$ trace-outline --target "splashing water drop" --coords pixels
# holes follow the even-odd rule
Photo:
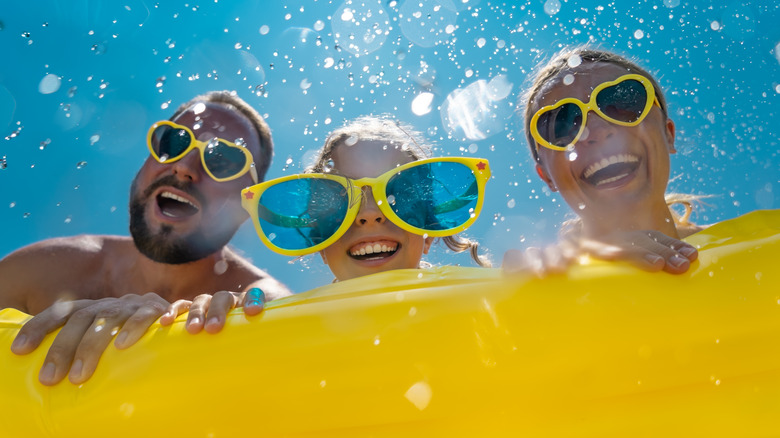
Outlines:
[[[561,7],[561,2],[558,0],[547,0],[544,4],[544,9],[545,13],[551,16],[555,15],[556,14],[560,11]]]
[[[517,202],[513,199],[510,199],[507,203],[507,207],[510,208],[510,209],[515,207],[516,203]]]
[[[51,139],[47,138],[47,139],[43,141],[39,144],[39,148],[40,150],[44,150],[51,142]]]
[[[576,152],[575,151],[571,151],[568,155],[567,157],[569,161],[573,161],[572,162],[576,160],[578,156]]]
[[[87,162],[85,161],[81,161],[77,163],[76,167],[77,169],[81,169],[87,165]]]
[[[564,85],[571,85],[574,81],[574,77],[572,74],[568,74],[564,76],[563,81]]]
[[[579,66],[582,62],[582,58],[578,55],[574,54],[567,59],[567,64],[570,68],[574,68]]]
[[[642,39],[644,36],[644,32],[640,29],[639,29],[635,31],[633,35],[635,39]]]

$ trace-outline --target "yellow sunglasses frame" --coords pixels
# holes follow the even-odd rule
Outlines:
[[[534,115],[531,120],[530,125],[531,134],[536,142],[536,149],[538,150],[539,146],[558,151],[564,151],[578,142],[586,126],[588,112],[593,111],[603,119],[617,125],[630,127],[639,125],[645,119],[653,105],[660,106],[652,82],[644,76],[636,74],[626,74],[612,81],[602,83],[595,87],[587,104],[576,98],[566,98],[558,101],[551,105],[545,106],[539,109]],[[647,100],[644,109],[636,121],[630,122],[624,122],[610,117],[603,113],[598,107],[596,103],[596,98],[600,92],[606,88],[616,85],[627,80],[635,80],[641,83],[644,87],[647,93]],[[573,140],[565,146],[558,146],[551,143],[542,137],[538,130],[538,119],[545,113],[555,109],[567,103],[572,103],[579,107],[583,115],[582,121],[578,132]]]
[[[291,256],[300,256],[317,252],[327,247],[340,238],[353,224],[359,212],[363,197],[363,187],[370,187],[377,206],[385,217],[400,228],[411,233],[433,237],[441,237],[453,235],[465,230],[477,219],[483,206],[485,185],[491,175],[491,171],[488,160],[479,158],[453,157],[442,157],[414,161],[397,167],[375,178],[351,179],[340,175],[316,173],[297,174],[275,179],[251,186],[242,190],[242,207],[249,213],[259,238],[268,248],[280,254]],[[338,182],[346,190],[349,207],[342,223],[333,235],[319,244],[308,248],[292,250],[279,247],[272,242],[263,231],[259,221],[258,206],[262,195],[268,188],[278,184],[297,179],[325,179]],[[478,192],[477,203],[470,218],[462,225],[444,230],[426,230],[412,226],[400,219],[392,209],[385,194],[386,185],[391,177],[404,170],[425,164],[451,162],[463,164],[471,170],[475,176]]]
[[[259,180],[254,164],[254,158],[249,150],[244,146],[239,145],[221,138],[215,138],[220,142],[242,151],[246,158],[244,167],[234,175],[224,178],[218,178],[210,171],[205,161],[205,151],[210,143],[198,140],[190,128],[167,120],[155,122],[150,128],[147,135],[147,146],[152,157],[158,162],[162,164],[169,164],[178,161],[194,149],[199,148],[202,167],[212,179],[218,182],[230,181],[241,177],[249,171],[253,181],[256,185]],[[155,151],[152,145],[152,140],[154,132],[159,126],[167,126],[186,131],[189,135],[191,139],[190,145],[178,156],[164,160],[161,160]]]

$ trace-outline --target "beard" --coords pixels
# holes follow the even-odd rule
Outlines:
[[[206,233],[202,222],[195,231],[182,235],[176,233],[173,226],[166,224],[161,225],[157,232],[152,231],[145,217],[148,200],[156,189],[162,186],[170,186],[183,191],[197,198],[203,210],[208,209],[208,204],[200,193],[194,189],[192,183],[184,182],[174,176],[170,175],[156,181],[147,188],[143,194],[137,194],[137,175],[134,179],[131,188],[129,209],[130,215],[130,233],[136,247],[143,255],[156,262],[170,264],[184,264],[202,259],[218,251],[227,245],[237,229],[227,229],[216,221]],[[225,223],[230,221],[225,220],[220,222]]]

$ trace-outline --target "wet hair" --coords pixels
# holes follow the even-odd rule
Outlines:
[[[233,91],[221,90],[223,91],[211,91],[195,97],[189,101],[180,105],[170,119],[173,120],[197,103],[215,103],[240,113],[248,119],[257,133],[260,140],[259,149],[259,155],[255,157],[255,166],[258,176],[259,181],[263,181],[272,159],[273,153],[273,144],[270,129],[263,117],[250,105],[242,99]]]
[[[336,146],[353,144],[359,140],[366,141],[382,140],[401,148],[413,162],[431,157],[432,146],[424,141],[423,135],[411,126],[396,120],[388,115],[375,116],[369,115],[359,117],[350,121],[331,132],[313,163],[304,172],[309,173],[323,173],[329,171],[328,163],[332,162],[333,151]],[[492,266],[488,258],[479,254],[479,245],[477,241],[454,235],[441,238],[444,244],[451,250],[457,253],[469,251],[472,258],[479,266],[486,267]]]
[[[553,56],[550,60],[539,65],[536,72],[533,76],[533,83],[521,97],[517,108],[523,108],[523,126],[525,130],[527,141],[533,157],[536,162],[541,162],[534,139],[531,134],[530,122],[534,114],[534,104],[547,83],[555,78],[566,69],[577,70],[569,66],[569,60],[573,57],[579,57],[582,63],[609,63],[623,67],[627,70],[645,77],[652,83],[664,117],[668,117],[666,100],[662,90],[653,75],[633,61],[616,53],[586,45],[573,47],[565,48]]]

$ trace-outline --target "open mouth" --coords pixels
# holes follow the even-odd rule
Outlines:
[[[164,190],[156,198],[161,213],[166,216],[172,218],[183,218],[195,215],[199,210],[199,208],[185,198]]]
[[[379,242],[364,242],[354,246],[349,249],[348,253],[351,258],[362,261],[373,260],[378,260],[388,258],[397,252],[400,246],[397,242],[385,241]]]
[[[591,185],[598,186],[615,182],[627,177],[635,172],[640,164],[640,159],[638,156],[629,154],[618,154],[603,159],[587,167],[582,175],[583,179]]]

